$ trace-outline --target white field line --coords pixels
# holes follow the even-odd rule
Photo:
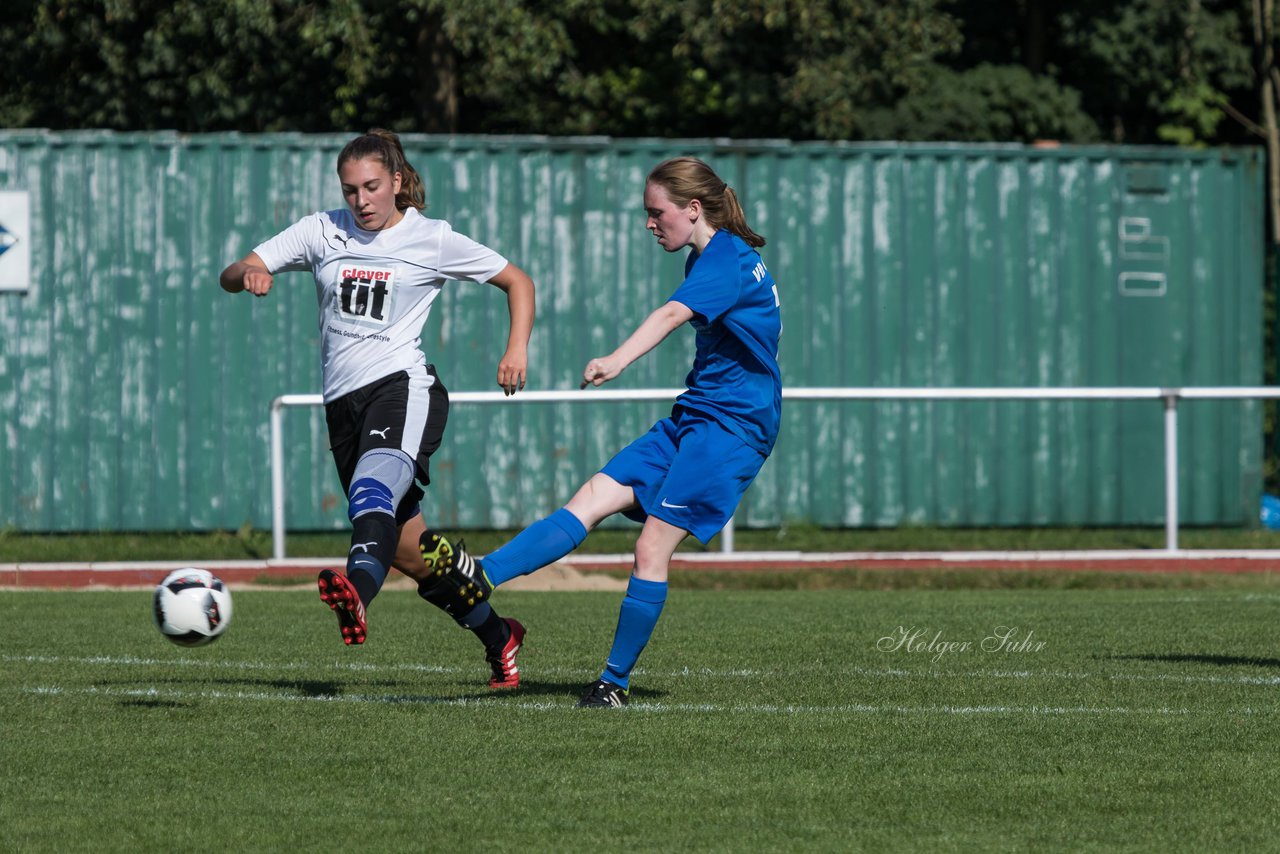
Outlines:
[[[0,655],[0,661],[21,664],[97,665],[125,667],[174,667],[252,671],[300,671],[311,673],[329,671],[364,673],[408,672],[447,675],[470,674],[484,668],[405,663],[268,662],[99,656]],[[1067,681],[1072,680],[1145,681],[1191,684],[1224,684],[1254,686],[1280,686],[1280,676],[1154,674],[1016,670],[985,670],[951,671],[942,669],[914,670],[898,668],[867,668],[854,666],[838,670],[822,669],[824,675],[849,675],[867,678],[900,679],[966,679]],[[766,678],[794,679],[803,674],[797,670],[686,668],[663,672],[637,667],[634,675],[664,678],[755,679]],[[590,681],[595,671],[554,667],[537,669],[540,675],[552,677],[578,677]]]
[[[1183,716],[1197,714],[1196,710],[1166,707],[1136,708],[1104,706],[1009,706],[1005,705],[975,706],[930,705],[914,706],[860,704],[825,706],[757,704],[689,704],[639,701],[625,707],[624,711],[659,713],[826,715],[876,714],[977,716],[988,715],[1057,716],[1084,715]],[[338,703],[439,706],[550,711],[572,708],[569,702],[511,702],[496,698],[452,698],[421,695],[296,695],[266,692],[201,690],[195,691],[149,688],[128,689],[64,688],[54,685],[21,688],[21,693],[37,696],[101,696],[115,698],[164,701],[199,700],[219,700],[306,703]],[[1276,714],[1279,710],[1245,708],[1229,710],[1228,714]],[[1221,710],[1213,709],[1198,713],[1221,715]]]
[[[89,656],[81,657],[30,655],[2,655],[0,661],[37,664],[83,664],[127,667],[132,666],[185,667],[259,671],[290,670],[302,670],[310,672],[329,670],[361,672],[392,671],[405,671],[443,674],[467,672],[463,668],[409,663],[381,664],[359,663],[225,661],[212,659],[173,659],[145,658],[130,656]]]

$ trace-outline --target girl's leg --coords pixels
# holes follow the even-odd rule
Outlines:
[[[514,661],[524,634],[524,629],[516,620],[499,618],[488,602],[494,587],[518,575],[528,574],[563,557],[582,543],[588,529],[610,514],[634,505],[633,491],[599,473],[580,489],[568,505],[525,529],[510,542],[478,562],[470,556],[460,542],[455,544],[423,526],[420,531],[418,568],[419,596],[448,612],[460,626],[473,630],[484,642],[494,675],[490,687],[515,687],[520,679]]]
[[[560,510],[532,524],[509,542],[480,560],[481,569],[491,586],[495,587],[517,576],[529,574],[560,559],[581,545],[589,531],[609,515],[633,507],[635,503],[633,490],[618,483],[606,475],[598,473],[582,486],[570,501]]]
[[[646,522],[636,545],[634,569],[621,607],[613,644],[600,680],[622,688],[624,695],[629,686],[629,676],[641,653],[649,641],[663,608],[667,594],[667,583],[670,560],[676,549],[689,532],[652,516]],[[586,700],[598,687],[592,685],[584,699],[583,705],[596,705]]]
[[[514,619],[501,617],[486,600],[462,616],[456,616],[455,621],[463,628],[470,630],[482,643],[493,673],[490,683],[492,688],[516,688],[519,683],[519,673],[516,663],[516,656],[522,643],[525,631],[522,625]],[[407,576],[421,583],[431,575],[423,559],[420,545],[427,528],[420,512],[401,526],[399,540],[393,566]]]
[[[470,609],[487,600],[496,586],[518,575],[528,574],[561,558],[581,544],[588,530],[608,515],[635,505],[633,489],[621,485],[606,475],[598,474],[582,487],[566,507],[531,525],[506,544],[480,561],[473,558],[460,543],[452,543],[436,532],[426,528],[419,545],[428,576],[418,584],[421,597],[445,610],[457,619],[467,615]]]
[[[395,556],[392,564],[394,568],[415,581],[422,581],[429,575],[423,562],[419,546],[420,539],[426,528],[422,514],[418,513],[401,526]]]

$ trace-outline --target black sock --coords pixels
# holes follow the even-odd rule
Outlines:
[[[364,514],[353,521],[352,545],[347,558],[346,574],[366,608],[380,590],[388,574],[388,567],[395,556],[398,534],[393,515],[378,512]]]
[[[510,637],[510,629],[506,622],[490,607],[486,616],[479,620],[476,611],[485,606],[479,606],[465,617],[457,620],[459,625],[470,630],[483,644],[487,652],[500,653]]]

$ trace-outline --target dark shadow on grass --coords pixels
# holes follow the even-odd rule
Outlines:
[[[294,679],[261,679],[228,677],[209,679],[186,679],[178,677],[167,677],[158,679],[148,679],[128,678],[95,680],[94,684],[101,687],[109,687],[122,685],[175,688],[181,690],[198,690],[202,688],[215,688],[219,690],[271,690],[281,692],[288,692],[310,698],[367,694],[370,690],[387,691],[399,691],[419,687],[417,683],[400,680],[347,681]]]
[[[221,678],[207,681],[213,684],[249,688],[272,689],[278,691],[290,691],[306,697],[336,697],[346,695],[362,695],[371,689],[400,690],[417,686],[404,680],[336,681],[332,680]]]
[[[351,691],[356,686],[325,680],[239,680],[229,679],[217,681],[229,685],[246,685],[267,688],[282,691],[291,691],[306,697],[315,697],[338,696]],[[400,683],[391,683],[395,686]]]
[[[498,700],[509,698],[514,701],[536,702],[542,700],[566,700],[571,701],[570,705],[575,705],[589,684],[579,680],[570,680],[555,681],[522,679],[520,687],[514,690],[489,690],[459,696],[459,700]],[[630,695],[630,700],[658,701],[665,697],[668,692],[644,688],[633,688]]]
[[[461,693],[417,693],[425,686],[420,682],[408,680],[380,680],[344,682],[330,680],[221,678],[213,679],[168,678],[145,681],[148,688],[171,688],[177,692],[198,691],[203,687],[227,694],[235,691],[279,693],[281,699],[342,699],[398,705],[512,704],[545,702],[568,708],[575,706],[588,684],[581,680],[542,681],[525,679],[517,690],[468,689]],[[184,708],[192,706],[191,701],[150,698],[133,698],[120,701],[122,706],[162,708]],[[632,689],[630,701],[657,702],[665,698],[669,692],[642,687]],[[102,679],[95,682],[99,687],[126,686],[137,687],[142,683],[136,679]]]
[[[484,701],[537,702],[549,700],[558,701],[572,699],[576,701],[582,690],[581,686],[576,682],[559,682],[531,680],[523,678],[518,689],[490,689],[476,690],[458,696],[458,700],[473,701]]]
[[[119,705],[124,708],[166,709],[165,710],[192,708],[192,703],[182,701],[139,699],[128,699],[119,701]]]
[[[1186,654],[1168,653],[1166,654],[1149,654],[1108,656],[1112,659],[1176,663],[1196,663],[1223,666],[1250,666],[1268,668],[1280,668],[1280,658],[1205,654]]]

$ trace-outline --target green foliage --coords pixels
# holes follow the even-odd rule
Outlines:
[[[894,107],[872,110],[862,121],[863,135],[875,138],[911,140],[952,140],[1030,142],[1047,139],[1075,143],[1096,142],[1100,136],[1098,128],[1081,107],[1079,94],[1054,82],[1051,78],[1034,75],[1021,66],[997,66],[985,64],[962,72],[937,67],[929,85],[901,99]]]
[[[0,40],[9,60],[0,82],[0,123],[12,126],[208,130],[330,130],[381,124],[397,128],[481,132],[670,136],[774,136],[839,138],[856,132],[856,110],[924,84],[931,61],[959,45],[956,23],[937,9],[938,0],[914,0],[888,7],[865,0],[753,0],[740,4],[718,0],[576,0],[552,3],[483,0],[458,5],[435,0],[320,0],[240,0],[159,2],[155,0],[24,0],[13,11]]]
[[[1227,96],[1205,83],[1199,82],[1173,92],[1164,106],[1167,121],[1156,130],[1160,139],[1177,145],[1191,147],[1204,147],[1210,139],[1215,138],[1217,127],[1225,117],[1223,108],[1228,102]]]
[[[921,84],[930,61],[959,42],[955,22],[937,11],[937,0],[913,0],[890,9],[864,0],[750,0],[744,3],[721,0],[618,0],[561,4],[483,3],[447,13],[461,65],[468,69],[461,80],[464,94],[475,106],[467,121],[478,131],[635,136],[844,137],[854,132],[855,108]],[[499,20],[496,52],[486,28]],[[481,40],[465,36],[469,32],[483,33]]]
[[[464,4],[434,0],[13,0],[0,31],[0,125],[16,127],[277,131],[352,130],[379,124],[402,130],[635,136],[1023,140],[1040,138],[1205,144],[1229,139],[1241,126],[1222,120],[1229,103],[1252,114],[1254,78],[1246,7],[1227,0],[1161,0],[986,3],[981,0],[736,0],[473,0]]]
[[[1085,105],[1117,142],[1173,141],[1186,144],[1216,142],[1222,107],[1232,96],[1254,113],[1252,57],[1246,5],[1225,0],[1139,0],[1121,5],[1096,0],[1069,4],[1055,21],[1059,39],[1051,58],[1057,79],[1081,91]]]
[[[20,86],[0,88],[0,122],[61,128],[89,126],[122,129],[174,128],[189,131],[235,128],[246,130],[319,129],[318,116],[329,109],[327,98],[347,73],[360,73],[348,58],[328,56],[345,28],[344,22],[315,7],[289,0],[224,0],[216,5],[195,0],[117,0],[105,4],[91,0],[28,0],[32,27],[15,40],[12,29],[4,36],[11,63],[4,75],[16,75]]]

